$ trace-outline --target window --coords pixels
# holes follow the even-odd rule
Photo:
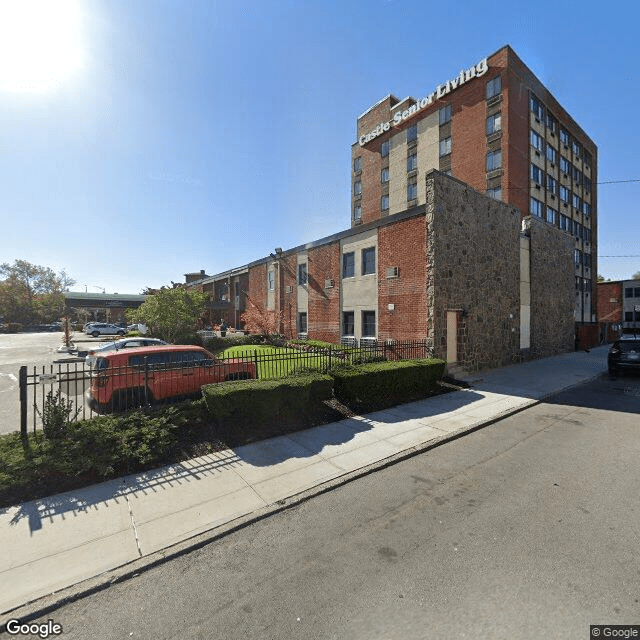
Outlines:
[[[635,289],[634,287],[634,297],[640,297],[640,287],[636,287]]]
[[[582,212],[582,201],[578,195],[574,194],[573,193],[572,203],[573,207],[577,210]]]
[[[569,146],[570,142],[570,137],[568,131],[562,127],[560,129],[560,140],[563,145],[567,147]]]
[[[539,185],[544,185],[544,172],[536,165],[532,163],[530,166],[530,176],[531,180]]]
[[[581,157],[582,153],[582,148],[580,144],[575,140],[573,140],[572,143],[572,147],[574,155]]]
[[[569,229],[568,228],[568,224],[569,218],[568,220],[567,216],[561,214],[560,217],[560,229],[565,230]]]
[[[560,199],[565,203],[569,203],[569,190],[565,187],[561,185],[560,184],[559,191]]]
[[[567,159],[563,156],[561,154],[560,161],[560,170],[565,174],[569,175],[571,172],[571,165]]]
[[[530,213],[538,217],[543,217],[544,207],[542,202],[534,198],[530,198]]]
[[[417,140],[417,124],[414,124],[407,129],[407,142],[411,142],[415,140]]]
[[[583,255],[584,265],[586,268],[590,268],[591,266],[591,255],[588,253],[584,253]]]
[[[381,169],[381,183],[385,183],[389,182],[389,169],[390,168],[386,167]]]
[[[558,221],[558,211],[553,208],[547,205],[546,210],[546,221],[554,225],[557,225]]]
[[[557,162],[557,150],[553,147],[551,145],[547,144],[546,150],[546,154],[547,160],[554,164]]]
[[[554,134],[556,133],[557,129],[557,121],[554,117],[554,116],[547,112],[547,129],[549,133]]]
[[[298,265],[298,284],[303,285],[307,284],[308,280],[307,266],[306,262]]]
[[[389,195],[383,195],[381,198],[381,210],[384,211],[388,211],[389,209]]]
[[[381,157],[385,157],[389,155],[390,142],[391,141],[387,140],[382,143],[381,148]]]
[[[354,336],[354,311],[344,311],[342,315],[342,335],[349,336]]]
[[[544,121],[544,107],[535,95],[532,94],[530,98],[530,108],[535,118],[539,121]]]
[[[354,182],[354,195],[356,196],[361,195],[362,191],[362,187],[361,182],[362,181],[358,180]]]
[[[267,275],[268,283],[268,289],[269,291],[273,291],[275,287],[275,272],[273,271],[268,271]]]
[[[501,187],[499,186],[497,187],[493,187],[486,190],[486,195],[487,195],[492,198],[498,200],[502,200]]]
[[[633,288],[625,288],[625,298],[632,298],[633,296]]]
[[[575,249],[575,264],[577,267],[581,265],[583,261],[582,254],[582,253],[579,249]]]
[[[592,183],[590,178],[583,174],[583,184],[585,191],[589,192],[591,191]]]
[[[356,204],[354,207],[353,212],[354,220],[361,220],[362,214],[362,209],[360,204]]]
[[[442,125],[450,122],[452,113],[452,108],[450,104],[443,107],[439,110],[439,124]]]
[[[558,183],[556,179],[550,175],[547,175],[547,189],[549,193],[556,195],[558,192]]]
[[[417,182],[413,181],[409,181],[407,185],[407,200],[410,201],[417,199]]]
[[[501,130],[501,113],[497,113],[492,115],[488,116],[486,123],[486,130],[487,136],[497,132]]]
[[[451,137],[448,137],[440,141],[439,146],[439,153],[440,157],[447,155],[451,153],[452,146],[452,142]]]
[[[486,89],[486,98],[490,99],[500,94],[502,89],[501,84],[501,77],[497,76],[487,82]]]
[[[633,320],[633,312],[625,312],[625,322],[632,322]]]
[[[583,150],[583,159],[585,167],[590,169],[591,168],[592,160],[591,154],[585,150]]]
[[[538,151],[543,151],[544,144],[543,139],[539,134],[532,130],[530,132],[530,137],[531,145]]]
[[[412,154],[408,156],[407,161],[407,172],[413,171],[413,170],[417,169],[417,156],[416,154]]]
[[[362,250],[362,275],[372,274],[375,273],[376,268],[375,259],[375,247],[371,247]]]
[[[591,214],[591,205],[583,200],[582,207],[582,213],[586,216],[590,216]]]
[[[501,150],[499,149],[497,150],[488,152],[486,158],[486,170],[489,172],[501,168]]]
[[[362,158],[363,157],[359,156],[354,159],[354,172],[356,173],[361,171],[362,167]]]
[[[355,256],[354,252],[343,253],[342,268],[342,277],[344,278],[353,277],[355,274]]]
[[[579,185],[581,185],[583,176],[582,172],[576,167],[574,167],[573,170],[573,178],[575,183]]]
[[[586,242],[590,242],[591,238],[591,231],[589,228],[585,227],[584,228],[584,239]]]
[[[298,312],[298,334],[307,334],[307,312]]]
[[[375,311],[362,311],[362,337],[375,337],[376,334],[375,329]]]

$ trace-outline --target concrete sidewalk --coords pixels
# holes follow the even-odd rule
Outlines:
[[[350,419],[216,453],[171,466],[0,510],[0,624],[12,617],[24,617],[54,606],[71,596],[92,591],[171,556],[204,543],[228,531],[384,465],[419,452],[532,405],[551,394],[593,378],[606,370],[607,345],[588,352],[576,352],[465,376],[470,388]]]

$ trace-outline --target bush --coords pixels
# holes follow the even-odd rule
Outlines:
[[[42,412],[38,411],[43,423],[43,430],[45,437],[51,440],[60,440],[65,438],[67,434],[67,429],[70,421],[76,418],[80,410],[76,409],[75,415],[72,416],[74,402],[63,397],[59,388],[56,393],[51,390],[47,393]]]
[[[442,360],[430,359],[417,359],[419,360],[391,361],[370,363],[357,366],[344,366],[333,369],[330,373],[334,381],[334,393],[337,399],[353,409],[368,411],[385,408],[424,397],[433,391],[444,372],[446,363]]]
[[[253,345],[262,344],[263,338],[261,335],[256,334],[252,335],[244,335],[221,337],[214,337],[205,341],[204,346],[206,349],[212,352],[217,352],[222,351],[230,347],[237,346]]]
[[[249,380],[219,385],[207,385],[202,389],[208,411],[215,422],[217,431],[223,440],[233,446],[238,444],[271,437],[312,426],[326,411],[322,402],[332,397],[332,376],[316,373],[274,380]]]

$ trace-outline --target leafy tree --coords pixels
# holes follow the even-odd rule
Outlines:
[[[0,277],[5,277],[0,283],[0,316],[3,316],[5,322],[14,322],[27,323],[36,321],[43,322],[50,322],[59,318],[64,312],[64,299],[63,292],[75,283],[63,269],[57,274],[50,268],[32,264],[23,260],[15,260],[13,264],[7,263],[0,264]]]
[[[153,335],[172,343],[177,341],[180,337],[195,333],[199,321],[204,314],[205,304],[209,295],[192,289],[176,288],[174,289],[162,289],[153,295],[149,296],[139,308],[127,311],[127,317],[130,322],[146,324]]]
[[[258,333],[264,335],[268,339],[272,336],[279,333],[283,318],[283,312],[265,309],[263,306],[253,301],[247,295],[247,301],[248,305],[246,311],[243,312],[240,317],[244,325],[245,330],[254,333]]]
[[[631,278],[631,279],[636,280],[640,280],[640,271],[638,271],[632,275]]]

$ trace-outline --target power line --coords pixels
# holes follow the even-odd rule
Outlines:
[[[629,258],[633,257],[635,258],[640,257],[640,255],[599,255],[598,258]]]

